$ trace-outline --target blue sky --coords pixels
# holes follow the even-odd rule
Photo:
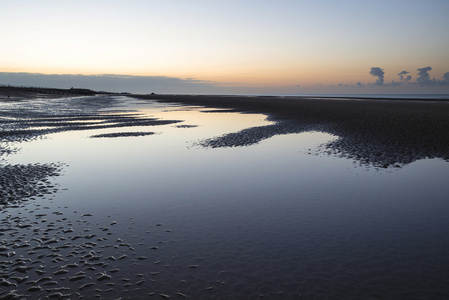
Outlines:
[[[0,84],[27,84],[32,79],[45,85],[83,83],[89,78],[93,89],[121,89],[133,92],[214,93],[273,93],[277,94],[326,93],[449,93],[449,85],[444,76],[449,70],[449,0],[417,1],[413,0],[367,1],[290,1],[286,0],[272,1],[221,1],[201,0],[146,1],[140,0],[116,1],[48,1],[17,0],[0,2],[0,11],[4,12],[0,29]],[[427,72],[429,80],[419,81],[418,69],[432,67]],[[382,84],[378,84],[379,76],[372,75],[371,68],[379,68],[384,72]],[[399,74],[404,71],[409,72],[402,80]]]

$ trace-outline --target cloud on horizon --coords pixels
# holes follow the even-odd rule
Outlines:
[[[409,74],[410,72],[404,70],[404,71],[401,72],[396,75],[400,76],[400,80],[403,81],[407,81],[407,82],[411,80],[413,78],[409,75],[406,74]],[[408,76],[403,76],[406,75],[407,75]]]
[[[318,83],[313,86],[304,86],[300,84],[289,86],[266,86],[262,87],[220,83],[192,78],[181,78],[161,76],[143,76],[108,74],[93,75],[71,74],[53,74],[0,72],[0,85],[65,88],[88,88],[96,91],[125,92],[147,94],[151,93],[170,94],[271,94],[332,93],[352,93],[357,88],[357,93],[363,93],[363,89],[369,89],[371,93],[387,92],[400,93],[413,93],[417,92],[426,93],[440,92],[449,93],[449,72],[446,72],[440,80],[430,78],[431,67],[417,68],[418,74],[416,81],[411,81],[410,72],[404,70],[398,74],[399,80],[393,80],[389,83],[385,83],[385,71],[379,67],[372,67],[368,73],[378,79],[373,83],[364,83],[359,81],[354,84],[347,84],[343,83],[328,85]]]
[[[142,76],[120,75],[109,74],[93,75],[69,74],[51,74],[51,75],[36,73],[12,73],[0,72],[0,84],[7,85],[23,86],[42,87],[67,88],[75,87],[76,88],[86,88],[98,91],[121,92],[144,93],[149,93],[153,92],[158,93],[208,93],[213,91],[220,85],[217,83],[189,78],[181,78],[158,76]]]
[[[426,67],[417,69],[418,73],[418,78],[417,76],[416,82],[419,84],[429,84],[433,81],[430,78],[430,74],[427,72],[431,71],[432,68],[430,66]]]
[[[412,76],[408,75],[410,72],[404,70],[397,74],[400,78],[400,82],[393,81],[388,84],[384,84],[384,76],[385,72],[381,68],[377,67],[372,67],[369,73],[371,75],[378,77],[375,83],[370,84],[372,85],[389,86],[398,86],[406,84],[409,85],[432,86],[449,86],[449,72],[446,72],[441,80],[435,79],[436,78],[431,79],[429,72],[433,69],[429,65],[428,67],[418,68],[417,71],[418,71],[416,81],[412,82]]]
[[[384,83],[384,73],[383,69],[382,69],[378,67],[372,67],[369,73],[369,74],[374,76],[378,78],[374,84],[377,85],[383,85]]]

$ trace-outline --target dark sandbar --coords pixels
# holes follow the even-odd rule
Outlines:
[[[112,133],[93,135],[89,137],[94,138],[107,138],[126,137],[134,137],[152,135],[156,133],[152,132],[119,132],[117,133]]]
[[[381,167],[399,166],[424,158],[440,158],[449,161],[449,100],[429,99],[418,101],[411,99],[321,98],[303,97],[266,97],[232,96],[155,95],[133,95],[139,98],[171,103],[180,103],[186,105],[199,105],[213,108],[228,109],[248,113],[259,113],[268,115],[269,120],[276,121],[275,125],[256,127],[205,141],[204,146],[215,147],[229,147],[249,145],[278,134],[285,134],[309,131],[319,131],[337,135],[338,139],[324,146],[323,150],[330,154],[349,157],[361,163]]]

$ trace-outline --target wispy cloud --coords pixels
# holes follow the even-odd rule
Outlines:
[[[407,82],[411,80],[413,78],[409,75],[408,75],[407,74],[411,73],[409,72],[404,70],[404,71],[401,72],[396,75],[400,76],[400,80],[403,81],[407,81]],[[406,77],[405,75],[406,75],[407,75]]]

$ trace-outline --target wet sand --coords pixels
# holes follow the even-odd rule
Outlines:
[[[219,108],[248,113],[259,113],[268,115],[269,119],[277,123],[272,125],[250,128],[237,133],[233,133],[204,141],[201,145],[212,147],[230,147],[250,145],[275,135],[314,131],[321,131],[335,135],[340,138],[324,146],[320,150],[332,155],[348,157],[363,165],[369,165],[382,168],[397,167],[425,158],[440,158],[449,161],[449,100],[429,99],[418,101],[414,99],[393,99],[337,98],[229,96],[158,95],[134,95],[134,97],[170,103],[179,103],[185,105],[200,105],[213,108]]]
[[[149,225],[144,234],[139,236],[138,241],[130,242],[133,231],[132,219],[125,224],[120,220],[98,218],[89,211],[72,211],[67,207],[59,207],[57,211],[52,203],[54,196],[62,190],[55,180],[66,166],[63,162],[19,164],[9,164],[7,156],[17,152],[22,143],[42,138],[51,133],[96,129],[117,128],[117,132],[108,134],[92,135],[91,138],[106,138],[151,135],[155,132],[120,132],[118,128],[127,127],[175,124],[179,120],[161,120],[144,116],[134,112],[117,109],[108,112],[103,109],[120,107],[123,99],[107,96],[68,97],[64,95],[45,97],[15,88],[5,99],[1,99],[0,118],[0,299],[28,299],[32,298],[69,299],[117,298],[138,299],[148,297],[149,284],[154,287],[157,277],[163,277],[170,262],[158,257],[158,249],[164,248],[163,242],[170,241],[163,236],[170,235],[171,230],[159,224]],[[183,262],[182,269],[189,273],[191,262]],[[164,294],[156,288],[152,288],[152,295]],[[143,267],[147,259],[151,260],[151,268]]]
[[[22,96],[17,106],[0,109],[0,201],[0,299],[47,298],[61,299],[88,298],[119,298],[132,299],[152,297],[159,298],[223,298],[248,299],[242,295],[251,295],[255,298],[285,299],[299,293],[299,287],[289,277],[265,280],[262,288],[256,287],[260,278],[266,278],[278,269],[288,269],[289,261],[282,257],[271,260],[253,256],[252,245],[247,246],[249,252],[239,251],[240,256],[246,255],[250,262],[259,266],[258,273],[240,277],[246,270],[223,252],[223,259],[180,257],[173,236],[178,232],[154,220],[145,228],[137,228],[131,220],[115,219],[113,215],[101,218],[91,211],[75,211],[68,207],[59,207],[52,202],[60,187],[53,182],[64,166],[61,162],[42,162],[26,165],[10,165],[1,159],[16,151],[21,142],[45,137],[47,133],[108,128],[117,128],[117,132],[90,136],[94,138],[118,138],[155,134],[149,131],[120,132],[120,127],[173,124],[177,127],[188,128],[195,125],[177,125],[179,120],[163,120],[145,117],[134,112],[116,110],[121,102],[109,96],[73,97],[34,99],[30,96]],[[202,147],[233,147],[251,145],[275,135],[317,130],[334,134],[341,137],[315,151],[351,157],[357,162],[382,167],[400,166],[424,157],[448,158],[448,103],[386,100],[359,100],[256,97],[164,96],[138,96],[139,97],[171,103],[212,107],[203,113],[228,112],[263,113],[275,124],[255,127],[198,142]],[[304,278],[308,290],[302,293],[304,297],[316,298],[329,278],[329,269],[321,270],[318,262],[316,269],[307,264],[303,268],[285,271],[294,278]],[[349,275],[346,285],[331,293],[337,298],[358,298],[368,294],[373,296],[382,284],[367,285],[353,282]],[[413,274],[392,275],[386,270],[369,266],[365,269],[378,271],[378,277],[394,281],[399,277],[413,283]],[[435,284],[435,278],[424,272],[419,285],[429,287]],[[207,272],[222,269],[225,262],[233,267],[231,271],[222,271],[206,276]],[[416,294],[411,285],[408,294],[413,296],[428,295],[430,287]],[[443,294],[448,289],[436,284],[435,295]],[[310,251],[320,263],[323,257],[311,247]],[[354,258],[359,254],[348,251],[348,257]],[[335,265],[335,274],[342,274],[341,269]],[[103,108],[114,108],[113,112],[105,112]],[[378,251],[388,260],[388,253]],[[413,266],[424,262],[413,260]],[[203,240],[201,244],[206,245],[212,241]],[[396,291],[383,292],[394,296]]]
[[[40,98],[35,98],[35,93],[24,93],[16,91],[17,98],[0,101],[5,105],[0,106],[0,205],[7,203],[14,204],[34,196],[41,196],[46,193],[51,193],[53,186],[50,182],[51,177],[58,176],[63,166],[62,162],[41,163],[24,165],[11,165],[7,163],[6,157],[18,151],[21,143],[43,138],[48,134],[62,132],[113,128],[117,128],[117,132],[98,136],[92,136],[92,138],[139,136],[155,134],[151,132],[138,132],[132,133],[120,132],[118,128],[129,127],[164,125],[179,123],[179,120],[160,120],[156,118],[145,117],[134,112],[115,110],[111,113],[103,110],[118,106],[122,100],[109,96],[91,96]]]
[[[133,220],[116,221],[110,217],[104,220],[94,214],[71,210],[67,207],[50,208],[52,197],[43,199],[49,206],[43,205],[37,201],[0,211],[0,299],[120,299],[143,299],[148,297],[149,286],[155,286],[157,278],[164,276],[170,262],[159,256],[160,249],[168,247],[171,230],[160,224],[148,224],[139,239],[130,238],[130,233],[123,234],[126,227],[129,232],[133,231]],[[188,274],[189,264],[185,263],[184,268]],[[155,287],[152,291],[159,291]]]

